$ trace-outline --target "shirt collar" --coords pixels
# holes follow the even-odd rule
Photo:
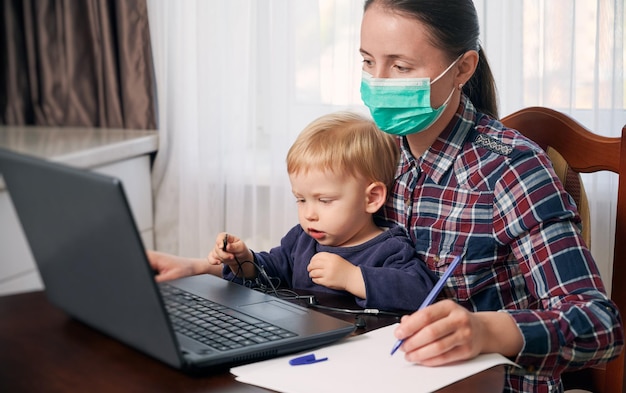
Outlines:
[[[396,175],[397,177],[409,171],[414,167],[418,167],[419,171],[433,180],[433,182],[438,183],[443,175],[448,171],[463,148],[463,146],[475,124],[476,116],[476,110],[470,101],[466,96],[462,95],[458,110],[446,127],[431,146],[420,158],[416,159],[410,151],[406,137],[401,137],[400,145],[401,153],[401,160]]]

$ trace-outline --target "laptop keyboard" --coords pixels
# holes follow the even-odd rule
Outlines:
[[[161,284],[160,288],[164,299],[166,308],[176,332],[208,345],[215,349],[222,351],[294,337],[296,334],[282,328],[252,317],[217,303],[208,300],[167,284]]]

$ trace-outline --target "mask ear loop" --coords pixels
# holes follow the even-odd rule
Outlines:
[[[432,85],[433,84],[445,75],[461,58],[465,53],[463,53],[456,58],[442,73],[429,83]]]
[[[452,97],[455,91],[455,89],[453,88],[450,93],[449,95],[444,102],[440,107],[435,110],[437,110],[443,106],[448,104]],[[434,124],[434,121],[438,120],[442,113],[440,113],[433,122]]]
[[[465,53],[459,55],[454,62],[453,62],[437,77],[431,82],[431,86],[434,83],[446,74],[461,58]],[[453,88],[449,95],[444,102],[438,109],[445,105],[447,105],[451,98],[454,93],[455,89]],[[459,90],[463,90],[462,89],[463,84],[459,84]],[[435,120],[436,121],[441,115],[440,113]]]

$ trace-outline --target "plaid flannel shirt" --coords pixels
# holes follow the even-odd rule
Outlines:
[[[463,97],[456,115],[432,146],[419,158],[412,157],[405,138],[399,138],[401,157],[393,190],[382,213],[383,218],[406,228],[420,256],[437,275],[441,276],[456,254],[464,254],[463,264],[448,281],[442,295],[473,311],[499,310],[510,313],[517,323],[524,340],[523,348],[514,361],[523,368],[508,368],[505,385],[507,391],[540,392],[561,391],[560,372],[604,362],[617,356],[623,345],[623,332],[617,308],[607,296],[596,265],[579,232],[579,219],[575,203],[564,190],[544,152],[518,132],[504,127],[499,121],[477,112],[469,100]]]

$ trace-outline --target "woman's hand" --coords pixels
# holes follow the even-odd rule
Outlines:
[[[518,327],[514,320],[507,312],[482,312],[472,313],[450,300],[443,300],[403,318],[395,331],[396,338],[405,340],[400,348],[405,352],[405,357],[408,361],[427,366],[437,366],[473,358],[482,353],[499,353],[505,356],[515,356],[522,350],[523,339]]]
[[[163,282],[193,275],[208,273],[221,276],[221,267],[210,266],[205,259],[199,259],[181,257],[165,253],[149,250],[145,250],[151,267],[157,272],[155,278],[157,282]]]

